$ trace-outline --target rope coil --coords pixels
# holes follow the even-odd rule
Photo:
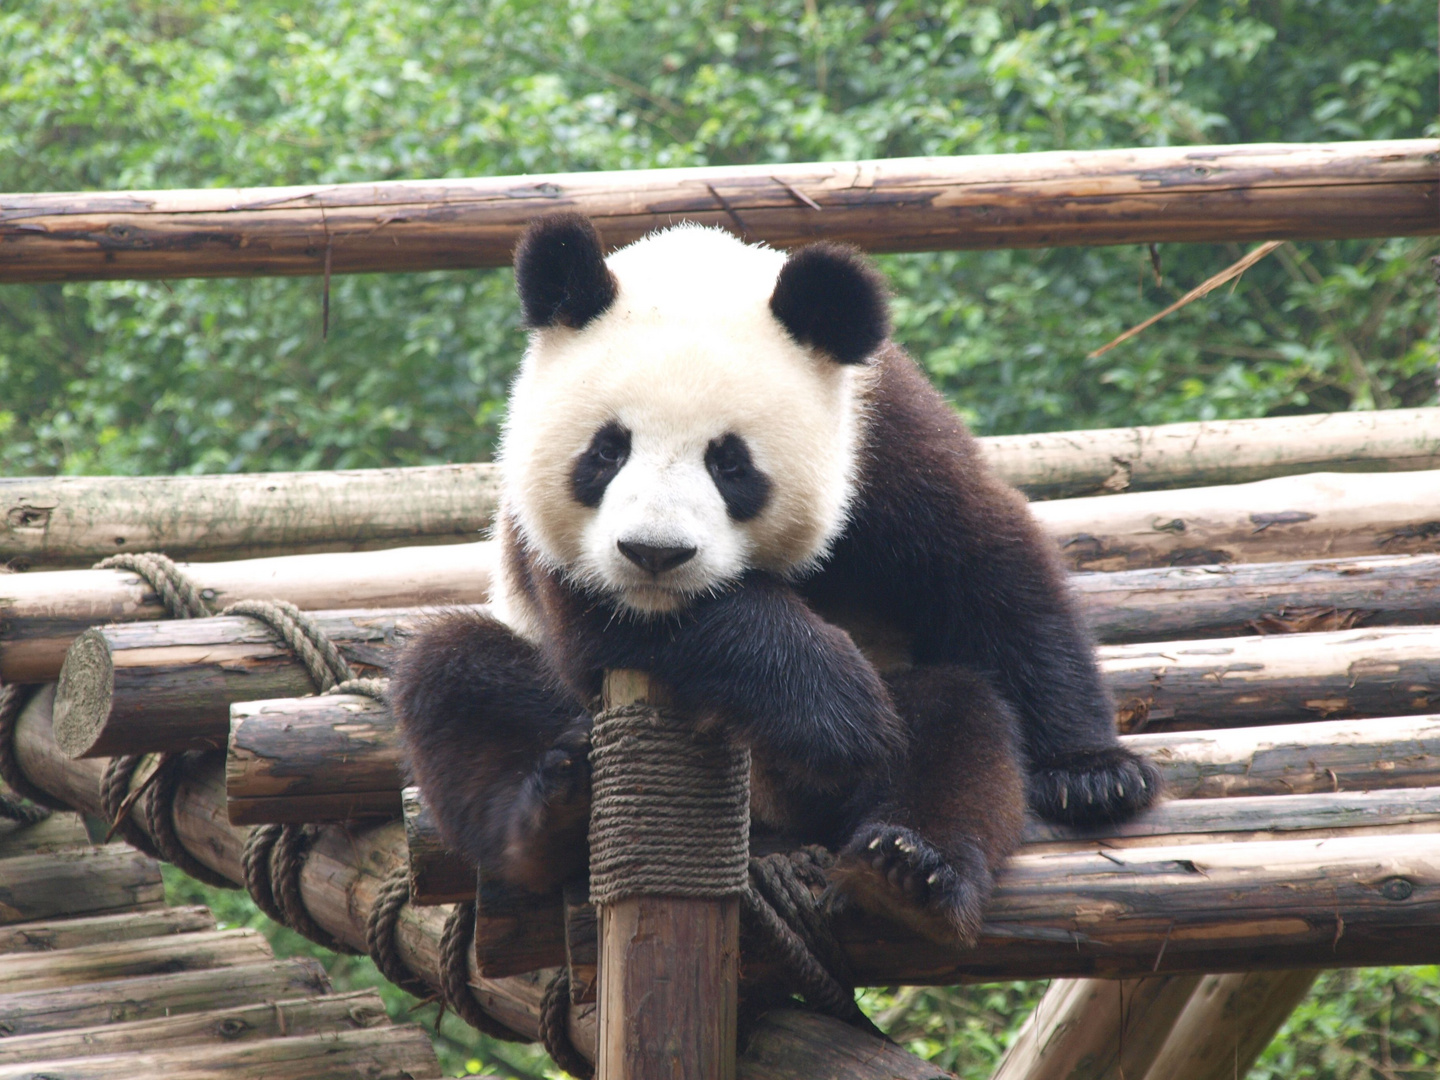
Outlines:
[[[702,738],[666,711],[647,705],[625,705],[606,710],[595,718],[590,756],[592,772],[592,810],[589,830],[591,903],[603,904],[638,895],[708,898],[735,896],[745,892],[749,857],[749,751]]]

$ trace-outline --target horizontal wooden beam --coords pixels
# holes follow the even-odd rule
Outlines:
[[[0,198],[0,282],[313,274],[476,268],[508,265],[519,231],[535,216],[564,209],[588,214],[611,247],[627,243],[656,228],[682,219],[720,226],[782,248],[826,238],[887,252],[1062,245],[1430,235],[1440,231],[1436,139],[1338,143],[1176,147],[564,174],[265,188],[6,195]]]
[[[108,941],[49,952],[33,952],[0,956],[0,983],[11,992],[46,989],[173,972],[238,966],[265,962],[274,958],[266,938],[255,930],[243,928],[179,934],[166,937],[124,941]]]
[[[157,861],[120,843],[100,847],[0,858],[0,926],[62,917],[133,911],[163,906],[164,890]]]
[[[47,953],[105,942],[110,943],[210,931],[216,928],[214,915],[208,908],[197,907],[168,907],[132,913],[43,920],[0,927],[0,954],[39,952]]]
[[[474,537],[491,523],[499,491],[494,466],[477,464],[366,470],[165,477],[53,477],[0,479],[0,560],[41,568],[84,567],[115,553],[161,549],[173,558],[210,560],[452,542]],[[1376,472],[1433,469],[1440,464],[1440,409],[1412,409],[982,438],[981,448],[1002,476],[1034,498],[1236,483],[1320,470]],[[1067,551],[1076,545],[1075,532],[1095,534],[1072,553],[1098,570],[1093,543],[1114,528],[1105,523],[1128,504],[1168,522],[1198,516],[1199,533],[1172,530],[1161,566],[1173,561],[1264,561],[1307,554],[1261,554],[1332,523],[1296,517],[1296,513],[1327,514],[1337,493],[1347,498],[1340,509],[1360,514],[1355,525],[1363,533],[1373,495],[1354,479],[1237,491],[1230,497],[1214,492],[1084,510],[1075,518],[1059,514]],[[46,589],[120,614],[145,603],[100,579],[59,581]],[[1408,550],[1405,528],[1423,528],[1428,520],[1414,510],[1394,521],[1374,520],[1389,546],[1335,551],[1312,545],[1308,552],[1317,555],[1401,553]],[[1223,519],[1240,518],[1223,542],[1238,549],[1226,559],[1196,557],[1222,540],[1205,538],[1216,510]],[[34,604],[33,594],[22,590],[12,599],[0,589],[0,622],[10,604]],[[216,580],[217,593],[240,586],[258,567]],[[1248,515],[1290,513],[1258,534]],[[1156,565],[1130,553],[1121,566]],[[275,567],[279,584],[289,580],[293,568]],[[1279,507],[1264,499],[1317,504]]]

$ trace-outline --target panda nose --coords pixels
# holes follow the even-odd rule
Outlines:
[[[690,560],[697,552],[696,547],[656,546],[636,542],[618,541],[617,545],[622,554],[636,565],[653,574],[658,574],[675,568]]]

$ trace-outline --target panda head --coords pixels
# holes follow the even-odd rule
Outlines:
[[[888,336],[888,314],[882,280],[854,250],[831,244],[815,244],[789,254],[748,245],[717,229],[681,225],[646,237],[606,258],[597,233],[584,217],[567,214],[540,219],[524,234],[516,253],[517,288],[532,338],[512,391],[500,452],[506,508],[524,546],[548,568],[636,613],[668,613],[756,568],[788,576],[802,572],[822,557],[843,528],[856,480],[866,386],[875,376],[870,360]]]

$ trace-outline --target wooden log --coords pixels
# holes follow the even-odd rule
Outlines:
[[[1377,472],[1440,469],[1440,409],[1423,409],[1339,413],[989,437],[982,440],[988,460],[1009,480],[1033,498],[1050,498],[1244,482],[1310,472]]]
[[[226,761],[226,779],[229,821],[236,823],[345,821],[371,817],[391,818],[401,813],[401,775],[396,731],[387,706],[356,694],[318,697],[239,703],[231,706],[231,725]]]
[[[156,749],[210,749],[224,747],[229,731],[229,707],[234,702],[298,696],[315,692],[308,671],[275,634],[257,620],[241,615],[212,618],[127,624],[94,628],[77,638],[62,669],[56,706],[56,733],[69,754],[105,757],[138,740]],[[347,660],[363,674],[387,663],[397,645],[430,615],[427,609],[383,609],[314,613],[314,620]]]
[[[1144,1080],[1226,1080],[1249,1075],[1250,1068],[1289,1016],[1309,992],[1319,972],[1303,969],[1290,971],[1234,973],[1203,976]]]
[[[9,1038],[147,1020],[246,1006],[258,1001],[270,1001],[329,993],[329,979],[319,962],[310,958],[293,958],[259,964],[157,975],[48,990],[17,993],[0,992],[0,1046],[8,1044]]]
[[[1145,1077],[1202,978],[1196,974],[1121,980],[1085,979],[1056,981],[1046,991],[992,1074],[992,1080],[1119,1080],[1125,1077]]]
[[[1099,650],[1103,675],[1117,702],[1117,723],[1122,732],[1244,726],[1288,721],[1423,713],[1440,705],[1440,630],[1428,626],[1319,633],[1106,646]]]
[[[423,905],[458,903],[473,899],[476,894],[477,871],[448,850],[441,840],[433,815],[416,786],[406,786],[401,793],[408,869],[410,878],[412,903]]]
[[[101,847],[17,856],[0,860],[0,926],[61,917],[140,910],[163,905],[164,895],[158,862],[120,843]]]
[[[492,466],[444,465],[389,469],[155,477],[29,477],[0,479],[0,563],[18,560],[34,568],[86,567],[112,554],[161,550],[176,560],[203,556],[206,560],[329,551],[358,551],[409,544],[440,544],[473,541],[488,526],[497,498],[497,478]]]
[[[1246,725],[1311,719],[1420,713],[1440,704],[1440,629],[1422,626],[1245,638],[1210,639],[1100,647],[1097,656],[1118,705],[1117,721],[1122,731]],[[56,703],[56,736],[69,754],[80,756],[213,748],[225,744],[232,703],[310,693],[314,689],[302,665],[256,621],[239,617],[94,627],[76,640],[63,671]],[[427,612],[415,610],[317,613],[316,618],[353,664],[385,667],[399,643],[423,621]],[[388,769],[377,746],[373,768]]]
[[[18,855],[49,851],[67,847],[88,846],[90,841],[82,819],[77,814],[57,812],[37,823],[28,825],[0,818],[0,859]]]
[[[215,916],[205,907],[167,907],[149,911],[14,924],[0,929],[0,954],[27,953],[48,953],[106,942],[128,942],[143,938],[159,938],[169,935],[182,935],[215,930]]]
[[[817,1013],[794,1010],[774,1010],[761,1017],[750,1034],[745,1052],[738,1062],[738,1080],[796,1080],[821,1077],[830,1080],[948,1080],[952,1075],[910,1054],[892,1042],[881,1040],[845,1023]]]
[[[1073,575],[1071,582],[1083,614],[1098,642],[1125,643],[1275,633],[1349,629],[1358,626],[1386,626],[1440,623],[1440,554],[1390,557],[1150,569]]]
[[[236,1076],[263,1076],[268,1080],[331,1080],[338,1076],[362,1076],[370,1080],[425,1080],[443,1075],[426,1031],[416,1025],[332,1031],[317,1034],[216,1045],[197,1045],[111,1055],[39,1061],[0,1066],[0,1080],[32,1080],[39,1075],[51,1080],[111,1080],[116,1076],[162,1076],[169,1080],[227,1080]]]
[[[521,228],[536,215],[571,209],[591,216],[608,245],[619,246],[667,224],[685,219],[720,226],[783,248],[818,239],[846,241],[880,251],[1263,239],[1431,235],[1440,229],[1433,162],[1435,139],[1348,143],[1181,147],[694,168],[266,188],[7,195],[0,202],[0,282],[202,276],[390,272],[508,265]]]
[[[223,1044],[314,1034],[329,1030],[385,1026],[389,1023],[383,1002],[373,990],[338,995],[263,1001],[214,1010],[133,1022],[0,1039],[0,1065],[17,1065],[40,1060],[60,1060],[219,1043]]]
[[[599,961],[597,1078],[609,1080],[734,1080],[736,1074],[737,1004],[739,965],[739,897],[705,898],[637,894],[598,905]],[[641,671],[607,671],[602,690],[606,709],[636,704],[664,707],[671,703],[666,692]],[[724,783],[723,773],[715,776],[716,785]]]
[[[487,600],[494,552],[489,542],[386,549],[382,551],[288,556],[227,562],[182,564],[181,569],[195,582],[214,611],[242,599],[283,599],[305,610],[402,607],[482,603]],[[98,624],[166,619],[159,597],[133,572],[117,570],[75,570],[0,575],[0,681],[15,683],[50,682],[57,677],[69,646],[83,630]]]
[[[104,942],[48,952],[20,953],[0,956],[0,982],[11,992],[47,989],[153,974],[254,964],[274,958],[265,937],[251,929],[216,930],[129,941]]]
[[[1110,571],[1158,567],[1436,553],[1440,545],[1440,470],[1423,472],[1367,475],[1316,473],[1229,486],[1146,492],[1036,503],[1032,508],[1043,529],[1059,543],[1063,561],[1074,571]]]

